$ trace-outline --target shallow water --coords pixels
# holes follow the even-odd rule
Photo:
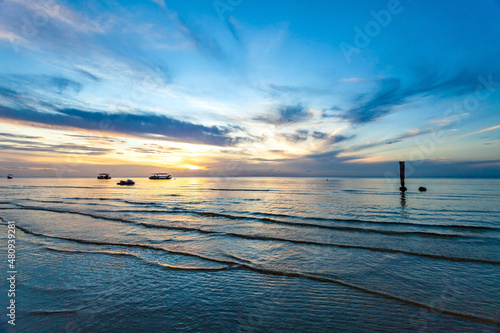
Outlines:
[[[432,331],[489,332],[498,331],[500,320],[500,180],[414,179],[408,182],[409,191],[403,196],[397,191],[398,185],[382,179],[334,178],[178,178],[167,182],[136,179],[135,187],[118,187],[115,180],[79,179],[28,179],[0,180],[0,216],[6,221],[16,221],[18,246],[17,331],[139,331],[345,331]],[[0,228],[1,244],[7,244],[5,221]],[[7,304],[7,294],[0,293],[0,302]],[[427,186],[428,192],[417,192],[418,186]],[[0,327],[8,328],[4,320]]]

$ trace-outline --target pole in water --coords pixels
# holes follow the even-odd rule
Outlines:
[[[405,161],[400,161],[399,164],[400,174],[400,178],[401,184],[400,191],[406,191],[407,189],[405,186]]]

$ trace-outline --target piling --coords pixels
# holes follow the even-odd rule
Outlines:
[[[401,184],[400,191],[404,192],[408,189],[405,186],[405,161],[399,161],[400,176],[400,180]]]

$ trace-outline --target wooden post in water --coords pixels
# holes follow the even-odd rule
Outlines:
[[[403,193],[404,192],[408,189],[405,186],[405,161],[400,161],[399,163],[400,175],[400,179],[401,185],[400,189]]]

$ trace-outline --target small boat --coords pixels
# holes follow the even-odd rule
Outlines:
[[[135,182],[132,180],[129,179],[126,181],[121,180],[118,184],[117,182],[117,185],[127,185],[132,186],[130,185],[135,185]]]
[[[172,176],[170,174],[166,173],[153,173],[149,178],[149,179],[154,180],[167,180],[172,178]]]
[[[7,179],[13,179],[14,175],[13,177],[13,174],[8,174],[7,177]]]
[[[107,173],[100,173],[97,177],[97,179],[111,179],[111,176]]]

